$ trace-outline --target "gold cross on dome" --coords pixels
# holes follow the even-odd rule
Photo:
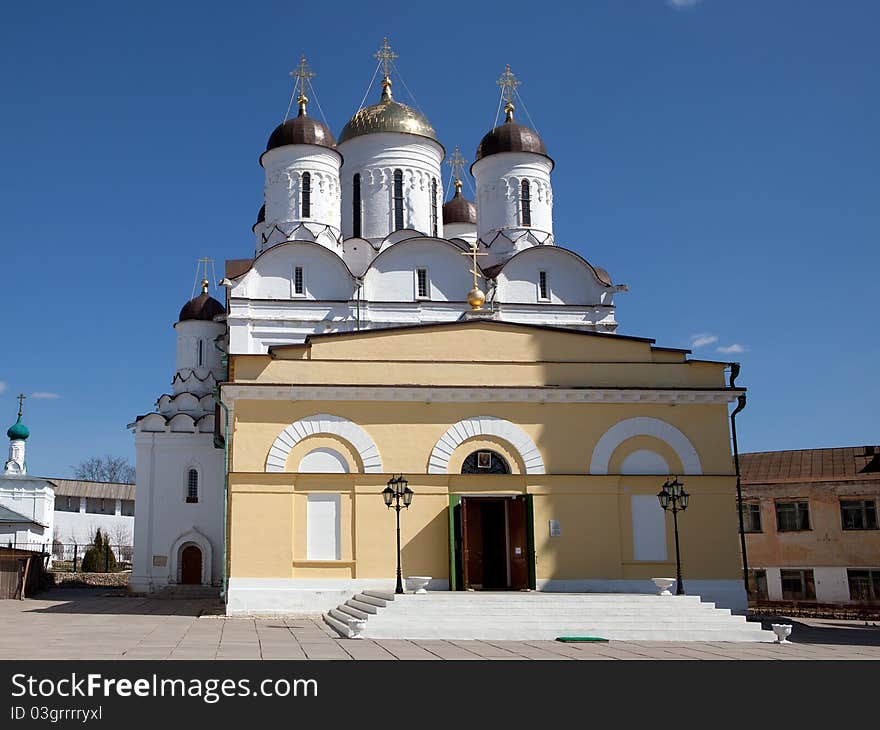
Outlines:
[[[386,36],[383,40],[383,45],[373,56],[383,64],[383,74],[386,79],[390,76],[390,67],[393,60],[399,57],[398,54],[394,53],[388,42],[388,38]]]
[[[470,245],[470,250],[466,252],[462,252],[461,255],[471,257],[473,267],[470,271],[473,276],[473,289],[479,289],[478,282],[479,272],[477,258],[479,256],[486,256],[486,252],[478,252],[476,243]]]
[[[509,64],[507,64],[503,73],[496,83],[502,88],[502,95],[506,102],[504,107],[508,120],[512,119],[512,114],[514,110],[513,97],[517,88],[521,83],[512,72]]]
[[[310,79],[315,77],[316,74],[312,72],[306,61],[305,55],[301,55],[300,64],[298,68],[290,72],[291,76],[297,79],[296,83],[299,87],[299,95],[297,101],[300,107],[301,112],[305,113],[305,104],[309,101],[305,94],[305,85]]]
[[[461,172],[467,164],[469,162],[460,154],[460,148],[456,146],[451,157],[447,162],[451,169],[454,177],[454,183],[457,193],[461,191],[462,183],[461,176]]]
[[[305,55],[301,55],[300,64],[298,68],[290,72],[290,75],[296,79],[300,87],[300,94],[303,95],[304,91],[305,83],[316,75],[310,68],[307,63]]]

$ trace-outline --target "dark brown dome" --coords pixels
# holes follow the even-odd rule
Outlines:
[[[266,147],[266,152],[285,145],[304,144],[321,146],[336,149],[336,142],[334,136],[327,126],[320,121],[308,116],[302,110],[298,116],[287,120],[277,127],[271,134]]]
[[[445,203],[442,208],[442,216],[444,225],[456,223],[460,223],[476,225],[477,219],[476,206],[472,201],[468,200],[462,196],[460,191],[457,191],[452,199]]]
[[[476,160],[495,154],[506,152],[526,152],[548,156],[546,148],[539,135],[532,129],[516,122],[511,118],[493,129],[483,137],[476,151]]]
[[[187,302],[180,311],[179,317],[179,321],[196,320],[205,320],[209,321],[213,320],[215,316],[225,314],[226,310],[220,302],[210,296],[207,292],[203,293]]]

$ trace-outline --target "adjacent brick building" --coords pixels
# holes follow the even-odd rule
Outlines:
[[[880,498],[880,446],[853,447],[750,453],[741,455],[745,531],[752,586],[758,599],[827,603],[880,603],[880,526],[878,522],[878,502]]]

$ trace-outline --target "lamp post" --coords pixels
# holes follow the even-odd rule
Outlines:
[[[402,474],[400,476],[391,478],[382,492],[382,496],[385,504],[389,509],[393,505],[396,512],[397,530],[397,578],[395,594],[404,594],[402,582],[400,536],[400,511],[403,506],[409,509],[414,493],[408,486],[408,482]]]
[[[671,481],[666,481],[657,495],[661,506],[666,511],[671,510],[673,515],[675,541],[677,581],[676,595],[685,595],[682,579],[677,518],[678,512],[687,509],[690,494],[684,490],[684,485],[678,481],[677,476]]]

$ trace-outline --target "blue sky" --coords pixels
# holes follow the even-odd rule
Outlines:
[[[17,392],[26,393],[30,470],[59,477],[85,457],[108,453],[133,458],[133,437],[124,427],[169,389],[174,365],[174,319],[191,294],[197,257],[236,258],[252,256],[251,226],[261,203],[263,179],[257,156],[287,108],[292,82],[287,73],[304,52],[317,75],[313,83],[331,127],[337,134],[360,101],[374,69],[372,54],[387,34],[400,57],[396,65],[448,150],[459,144],[468,160],[496,116],[497,79],[507,62],[522,81],[520,92],[554,160],[555,228],[558,243],[575,249],[631,288],[617,299],[621,333],[654,337],[664,346],[695,346],[695,357],[742,360],[741,383],[750,389],[749,406],[738,419],[742,451],[878,443],[878,235],[880,231],[880,46],[876,42],[880,5],[872,0],[813,3],[793,0],[585,0],[574,2],[471,3],[461,9],[394,2],[366,3],[215,2],[48,2],[5,7],[0,39],[3,100],[0,145],[0,242],[2,246],[4,341],[0,353],[0,423],[14,422]]]

